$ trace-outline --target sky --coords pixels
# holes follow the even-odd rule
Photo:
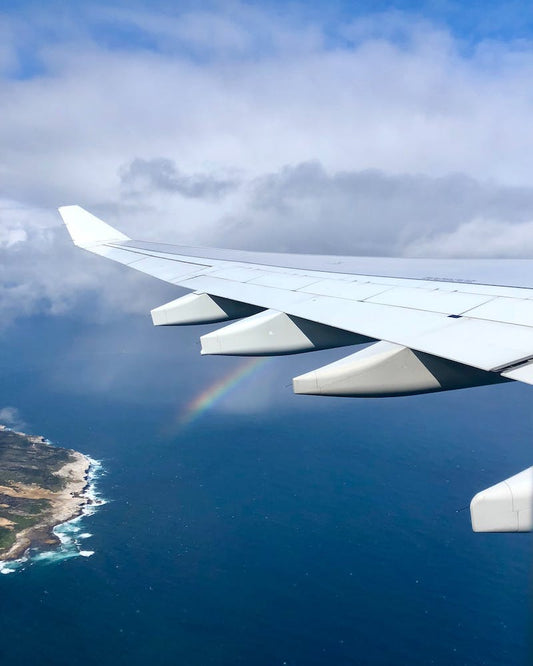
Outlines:
[[[533,10],[513,2],[463,3],[443,2],[338,2],[334,3],[222,2],[195,3],[3,2],[0,19],[0,313],[3,324],[39,313],[58,315],[79,307],[90,294],[97,299],[99,316],[146,312],[150,305],[140,279],[72,250],[55,208],[77,202],[137,239],[278,251],[403,256],[530,257],[533,252],[533,187],[533,133],[529,130],[533,104]],[[128,295],[134,289],[141,293],[134,303]]]

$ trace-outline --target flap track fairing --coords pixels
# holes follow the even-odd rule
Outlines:
[[[506,380],[497,373],[487,372],[434,356],[426,354],[398,345],[381,341],[338,361],[293,379],[294,393],[301,394],[358,397],[384,397],[410,395],[499,383]]]
[[[245,303],[203,293],[191,293],[151,310],[152,319],[155,326],[191,325],[213,323],[246,317],[261,312],[261,308]]]
[[[268,310],[205,335],[201,337],[202,354],[219,355],[259,356],[290,354],[357,344],[367,343],[371,339],[350,332],[276,311]]]

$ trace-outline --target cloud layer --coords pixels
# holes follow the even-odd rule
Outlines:
[[[262,249],[328,253],[461,256],[531,256],[533,252],[533,187],[533,134],[527,131],[533,110],[530,82],[533,71],[533,46],[528,42],[487,40],[468,45],[442,27],[416,16],[393,12],[332,24],[293,8],[284,19],[272,10],[237,5],[177,13],[86,6],[81,16],[63,8],[53,17],[33,9],[31,16],[4,15],[0,54],[0,95],[2,99],[0,186],[0,309],[4,319],[37,311],[65,312],[89,291],[99,292],[106,310],[145,308],[143,298],[133,304],[125,295],[134,277],[119,278],[114,298],[103,287],[115,269],[83,256],[69,245],[54,208],[64,203],[80,203],[138,238]]]

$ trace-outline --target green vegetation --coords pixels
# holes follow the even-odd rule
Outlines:
[[[37,523],[41,517],[43,512],[50,506],[49,500],[37,500],[25,498],[14,498],[4,494],[0,493],[0,516],[14,523],[14,531],[18,532]]]
[[[0,485],[11,485],[15,483],[34,484],[55,492],[60,490],[64,487],[65,481],[54,474],[59,468],[72,460],[72,451],[52,446],[44,442],[35,442],[23,435],[7,430],[0,430]]]
[[[15,514],[3,513],[3,515],[14,523],[14,530],[12,531],[18,532],[31,526],[35,524],[39,521],[39,516],[27,516],[19,514]]]
[[[39,514],[50,507],[50,501],[46,499],[35,499],[24,497],[14,497],[0,492],[0,515],[11,520],[7,514],[12,512],[16,515],[21,514]]]
[[[16,535],[14,531],[4,527],[0,527],[0,551],[11,547],[15,541],[15,537]]]

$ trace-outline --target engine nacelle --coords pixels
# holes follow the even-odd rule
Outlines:
[[[476,494],[472,500],[470,505],[472,528],[474,532],[530,532],[533,528],[533,466],[507,479]]]

